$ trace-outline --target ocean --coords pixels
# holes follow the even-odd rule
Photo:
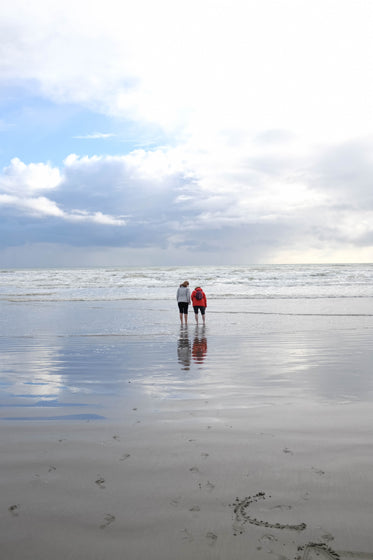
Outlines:
[[[27,410],[27,417],[57,417],[70,417],[73,406],[78,414],[109,417],[121,410],[123,402],[137,388],[137,398],[151,394],[165,400],[212,394],[226,406],[245,393],[252,406],[268,401],[270,384],[276,386],[277,398],[293,395],[297,399],[373,399],[371,376],[371,342],[373,323],[373,265],[349,265],[318,265],[114,268],[2,270],[0,274],[0,347],[2,358],[0,369],[0,401],[5,417],[20,417],[19,408]],[[207,295],[206,329],[195,327],[193,313],[189,313],[188,329],[180,329],[176,297],[177,286],[186,278],[192,287],[201,284]],[[340,362],[339,371],[326,367],[334,360]],[[358,355],[360,367],[354,366]]]
[[[323,298],[370,298],[373,294],[373,264],[336,264],[331,265],[282,265],[193,267],[93,268],[0,270],[0,301],[32,301],[36,302],[59,301],[110,301],[133,300],[172,300],[177,287],[184,279],[188,279],[191,285],[201,285],[210,298],[217,300],[242,299]]]
[[[5,556],[15,558],[123,558],[123,549],[128,558],[180,559],[205,558],[300,559],[325,558],[373,558],[371,525],[373,470],[372,424],[373,420],[373,265],[309,265],[1,270],[0,275],[0,451],[5,511],[1,540]],[[207,296],[206,326],[195,324],[193,311],[186,326],[180,326],[175,290],[186,279],[192,288],[201,284]]]

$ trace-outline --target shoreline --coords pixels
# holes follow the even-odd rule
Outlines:
[[[254,560],[373,559],[371,524],[373,472],[371,350],[372,317],[332,317],[324,314],[335,302],[320,302],[320,316],[304,316],[307,308],[295,302],[302,316],[210,314],[206,327],[179,328],[176,308],[166,312],[154,328],[155,333],[141,331],[148,318],[148,304],[137,304],[137,313],[132,317],[133,307],[113,318],[112,305],[92,310],[89,305],[47,306],[28,317],[23,306],[19,306],[19,323],[12,314],[13,330],[0,339],[3,357],[0,455],[2,475],[3,521],[0,531],[1,552],[6,560],[66,560],[136,560],[188,560],[192,558]],[[130,335],[118,335],[119,320],[125,322]],[[93,334],[99,323],[102,335]],[[238,302],[244,312],[251,310]]]

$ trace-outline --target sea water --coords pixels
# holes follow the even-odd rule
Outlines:
[[[373,401],[373,386],[371,378],[373,319],[373,265],[318,265],[116,268],[6,270],[0,271],[0,401],[2,418],[25,419],[113,418],[140,401],[155,410],[181,400],[193,402],[197,408],[206,401],[220,409],[239,407],[297,405],[303,402],[340,402]],[[180,327],[176,298],[177,287],[185,280],[189,280],[191,287],[202,286],[207,295],[206,327],[195,326],[193,313],[189,314],[189,327]]]
[[[0,270],[0,301],[102,301],[174,299],[175,290],[184,279],[189,280],[191,287],[201,285],[210,298],[222,300],[238,299],[324,298],[373,297],[373,264],[342,264],[340,265],[286,265],[181,267],[109,268]]]

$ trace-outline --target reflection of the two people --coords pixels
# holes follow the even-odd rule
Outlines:
[[[207,341],[205,327],[200,328],[196,327],[194,336],[193,345],[191,345],[188,329],[186,328],[181,328],[179,337],[177,350],[179,363],[182,364],[184,370],[189,370],[192,356],[195,363],[202,364],[206,356],[207,350]]]

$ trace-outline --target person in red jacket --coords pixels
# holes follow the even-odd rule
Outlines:
[[[198,323],[198,312],[200,312],[202,317],[203,323],[205,326],[205,313],[207,305],[207,301],[206,296],[201,287],[196,287],[194,291],[192,292],[191,297],[197,325]]]

